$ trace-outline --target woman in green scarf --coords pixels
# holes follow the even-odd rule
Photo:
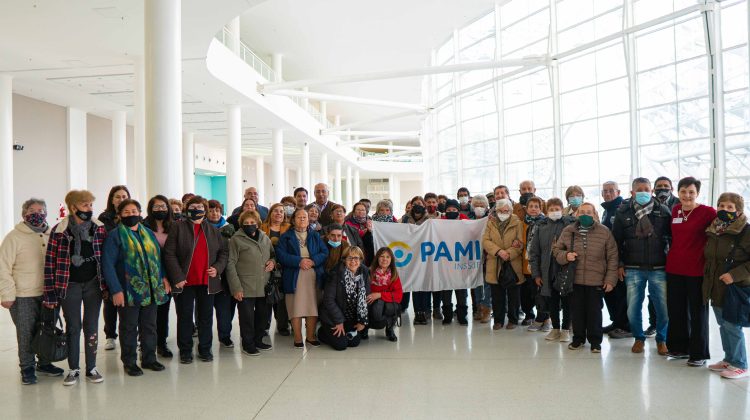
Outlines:
[[[164,281],[165,275],[161,261],[160,248],[154,233],[149,229],[141,224],[141,206],[137,201],[129,199],[120,203],[117,212],[120,221],[116,228],[110,232],[105,241],[102,259],[102,271],[114,304],[118,309],[120,320],[119,328],[121,351],[121,357],[126,373],[131,376],[140,376],[144,372],[136,365],[138,340],[140,335],[142,359],[142,367],[154,371],[160,371],[166,368],[156,360],[156,345],[157,339],[156,328],[157,306],[166,302],[170,284]]]

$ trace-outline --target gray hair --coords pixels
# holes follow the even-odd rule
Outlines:
[[[476,208],[477,204],[483,204],[483,207],[489,207],[489,202],[486,196],[482,195],[483,194],[479,194],[474,196],[473,196],[471,200],[471,205]]]
[[[631,186],[634,191],[636,187],[636,185],[641,184],[646,184],[650,187],[651,187],[651,183],[649,179],[644,177],[638,177],[633,180],[633,181]]]
[[[41,205],[44,209],[45,213],[47,212],[47,207],[46,202],[42,199],[35,198],[31,198],[27,200],[22,204],[22,216],[25,216],[27,213],[29,208],[33,205],[37,204]]]
[[[380,210],[383,206],[389,209],[392,214],[393,212],[393,205],[391,201],[387,199],[383,199],[378,202],[376,206],[376,212]]]
[[[610,185],[614,186],[615,189],[619,191],[620,190],[619,187],[618,183],[614,181],[607,181],[602,184],[602,188],[603,187]]]
[[[510,208],[512,211],[513,205],[510,199],[501,199],[496,201],[495,206],[495,210],[499,210],[506,207]]]

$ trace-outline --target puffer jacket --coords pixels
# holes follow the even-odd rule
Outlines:
[[[43,295],[44,279],[44,269],[45,257],[50,230],[48,226],[45,232],[40,233],[34,232],[25,222],[20,222],[15,227],[3,240],[0,246],[0,300],[7,302],[15,301],[16,297],[36,297]]]
[[[265,296],[265,287],[272,273],[264,271],[267,262],[275,258],[275,251],[271,241],[265,233],[258,231],[258,238],[250,238],[243,230],[238,230],[229,241],[229,250],[228,263],[225,272],[227,277],[229,289],[232,294],[242,291],[245,298],[256,298]]]
[[[485,279],[488,284],[498,284],[498,276],[502,267],[502,259],[496,255],[498,251],[503,250],[507,251],[510,255],[510,261],[518,280],[517,284],[522,284],[525,280],[522,267],[522,254],[524,249],[523,224],[517,216],[513,214],[504,229],[500,230],[500,222],[496,215],[490,216],[482,239],[482,244],[484,249],[487,254]]]
[[[665,206],[655,200],[652,212],[647,216],[653,227],[653,233],[649,238],[641,239],[636,237],[636,227],[639,222],[635,213],[635,205],[633,200],[627,200],[618,208],[614,222],[612,232],[619,249],[620,265],[629,268],[649,270],[663,270],[666,265],[666,258],[668,247],[671,241],[671,211]]]
[[[542,296],[551,296],[553,278],[549,275],[559,272],[560,267],[552,252],[555,243],[561,235],[564,228],[569,225],[575,222],[574,218],[566,216],[554,222],[548,218],[541,221],[535,225],[532,234],[532,240],[528,247],[529,261],[532,278],[542,278],[542,283],[541,292]]]
[[[735,285],[742,287],[750,287],[750,227],[745,228],[748,221],[746,215],[741,215],[721,234],[717,234],[715,221],[706,229],[707,241],[704,251],[705,258],[704,275],[702,287],[704,302],[716,307],[722,307],[726,290],[726,286],[718,277],[727,272],[727,268],[733,279]],[[735,244],[737,235],[742,235],[739,239],[738,246],[733,255],[734,263],[727,267],[727,260],[731,251]]]
[[[579,231],[580,225],[578,221],[564,228],[560,237],[552,248],[558,264],[565,266],[568,262],[566,256],[570,252],[571,236],[575,233],[574,247],[573,251],[578,254],[574,285],[602,287],[607,283],[614,287],[618,280],[618,250],[614,238],[609,230],[599,222],[595,221],[592,227],[588,230],[585,247]]]
[[[347,303],[347,297],[345,287],[345,274],[347,269],[345,263],[340,263],[326,274],[325,287],[323,295],[323,300],[319,308],[320,320],[324,327],[331,327],[338,324],[342,324],[347,321],[345,314]],[[369,269],[362,264],[358,270],[357,274],[361,274],[361,279],[357,286],[365,289],[366,294],[370,295],[370,276]]]

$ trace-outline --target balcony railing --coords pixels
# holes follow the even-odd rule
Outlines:
[[[270,82],[276,82],[278,79],[276,72],[266,63],[253,52],[240,39],[239,44],[239,57],[249,65],[265,79]],[[231,49],[232,46],[230,41],[233,36],[232,32],[228,30],[225,26],[221,32],[215,37],[222,42],[226,46]]]

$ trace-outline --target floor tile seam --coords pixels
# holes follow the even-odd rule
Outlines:
[[[252,418],[253,420],[257,418],[262,412],[273,397],[277,394],[280,389],[289,378],[292,374],[297,368],[299,366],[303,359],[305,359],[307,354],[307,350],[303,350],[303,354],[298,358],[296,363],[291,368],[287,374],[284,378],[278,385],[271,394],[264,402]]]

